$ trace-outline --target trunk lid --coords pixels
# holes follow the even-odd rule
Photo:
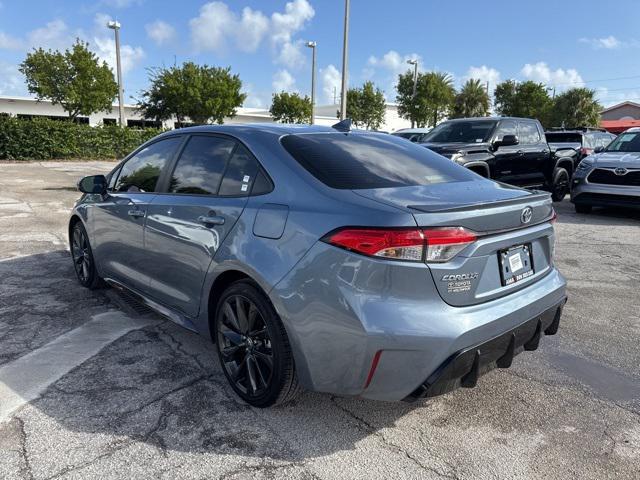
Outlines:
[[[443,300],[454,306],[466,306],[482,303],[514,292],[537,281],[551,270],[554,239],[553,227],[549,221],[553,213],[552,204],[549,193],[530,191],[487,180],[476,180],[467,182],[453,182],[423,186],[364,190],[355,190],[356,194],[412,212],[419,227],[463,227],[476,233],[479,239],[466,247],[451,260],[443,263],[429,263],[429,267],[437,288]],[[518,254],[522,268],[510,271],[509,257]],[[517,273],[528,275],[512,283],[504,283]],[[523,219],[524,211],[530,209],[531,216]],[[532,268],[533,274],[526,269]]]

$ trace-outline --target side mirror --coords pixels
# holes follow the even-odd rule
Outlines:
[[[594,153],[599,153],[604,151],[605,149],[606,148],[602,146],[598,146],[594,149]]]
[[[514,146],[519,144],[519,141],[517,136],[515,135],[509,134],[503,136],[502,140],[498,141],[495,141],[493,144],[495,148],[497,148],[507,146]]]
[[[107,181],[105,175],[96,175],[94,176],[88,176],[81,179],[78,183],[78,190],[83,193],[90,194],[104,194],[107,189]]]

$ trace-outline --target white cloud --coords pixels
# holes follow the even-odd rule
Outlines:
[[[26,95],[26,89],[23,77],[18,70],[17,66],[0,61],[0,94],[5,95]]]
[[[625,44],[612,35],[602,38],[580,38],[578,42],[590,44],[594,49],[616,49],[621,47]]]
[[[15,50],[23,48],[23,42],[19,39],[11,36],[0,31],[0,49],[4,49]]]
[[[117,8],[125,8],[129,7],[133,5],[139,5],[143,3],[143,0],[102,0],[102,4],[112,7]]]
[[[341,73],[334,65],[330,64],[325,68],[320,70],[320,75],[324,102],[328,104],[334,104],[334,96],[339,99],[341,91]]]
[[[175,31],[174,27],[167,23],[161,20],[157,20],[153,22],[145,25],[145,29],[148,37],[160,46],[167,43],[172,40],[175,36]]]
[[[548,65],[544,62],[539,62],[534,64],[525,64],[521,71],[521,75],[527,79],[556,87],[560,90],[584,86],[583,80],[579,73],[574,69],[566,69],[559,68],[555,70],[550,69]]]
[[[45,49],[61,49],[68,48],[73,42],[73,35],[71,35],[65,22],[59,19],[54,20],[49,22],[43,27],[31,31],[27,36],[27,46],[37,48],[41,47]]]
[[[285,68],[276,72],[273,76],[272,86],[274,92],[291,92],[295,91],[295,79]]]
[[[227,52],[230,44],[240,51],[249,52],[255,52],[261,45],[264,39],[268,39],[274,51],[274,61],[290,68],[298,67],[304,63],[301,41],[294,39],[294,35],[304,28],[306,24],[316,13],[307,0],[293,0],[285,5],[285,13],[275,12],[269,17],[260,11],[246,7],[239,13],[232,11],[227,4],[221,1],[210,2],[202,6],[198,17],[190,19],[191,36],[195,48],[200,51],[214,51],[220,53]]]
[[[421,58],[418,54],[414,53],[403,55],[394,50],[390,50],[381,57],[370,56],[368,60],[368,66],[375,68],[382,68],[396,75],[402,73],[414,67],[406,63],[410,60],[417,60],[419,69],[422,62]]]
[[[500,71],[485,65],[479,66],[481,67],[471,66],[468,70],[465,79],[477,79],[484,83],[489,82],[490,88],[494,88],[500,82],[501,76]]]
[[[255,90],[255,85],[251,83],[243,84],[243,91],[246,95],[246,98],[243,104],[243,107],[254,108],[266,108],[269,104],[271,100],[269,95],[264,92],[260,92]]]

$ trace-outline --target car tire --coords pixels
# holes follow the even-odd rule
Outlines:
[[[84,226],[81,221],[77,221],[73,226],[71,230],[70,246],[73,263],[77,279],[81,285],[91,290],[101,288],[104,284],[102,280],[98,275],[88,235]]]
[[[585,214],[589,214],[592,210],[592,205],[578,204],[574,204],[575,209],[576,213]]]
[[[553,182],[551,186],[551,190],[552,200],[555,202],[559,202],[563,200],[570,190],[570,179],[569,174],[566,169],[558,167],[554,170],[553,177]]]
[[[237,395],[253,407],[263,408],[288,402],[297,396],[299,390],[292,351],[284,325],[267,297],[262,292],[255,283],[247,280],[241,280],[229,286],[223,293],[217,305],[215,317],[215,338],[216,348],[222,369],[230,385]]]

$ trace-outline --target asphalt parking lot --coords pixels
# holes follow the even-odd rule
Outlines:
[[[569,283],[569,299],[558,335],[544,338],[538,351],[519,354],[510,369],[494,371],[481,378],[476,389],[462,389],[438,398],[412,404],[375,402],[310,393],[283,407],[259,411],[242,404],[227,385],[209,341],[126,302],[110,290],[90,292],[77,285],[67,249],[66,224],[70,207],[79,195],[74,186],[80,176],[109,170],[108,162],[51,162],[43,163],[0,163],[0,478],[52,479],[57,478],[386,478],[640,478],[640,214],[599,210],[590,215],[575,215],[568,199],[558,205],[556,261]]]

